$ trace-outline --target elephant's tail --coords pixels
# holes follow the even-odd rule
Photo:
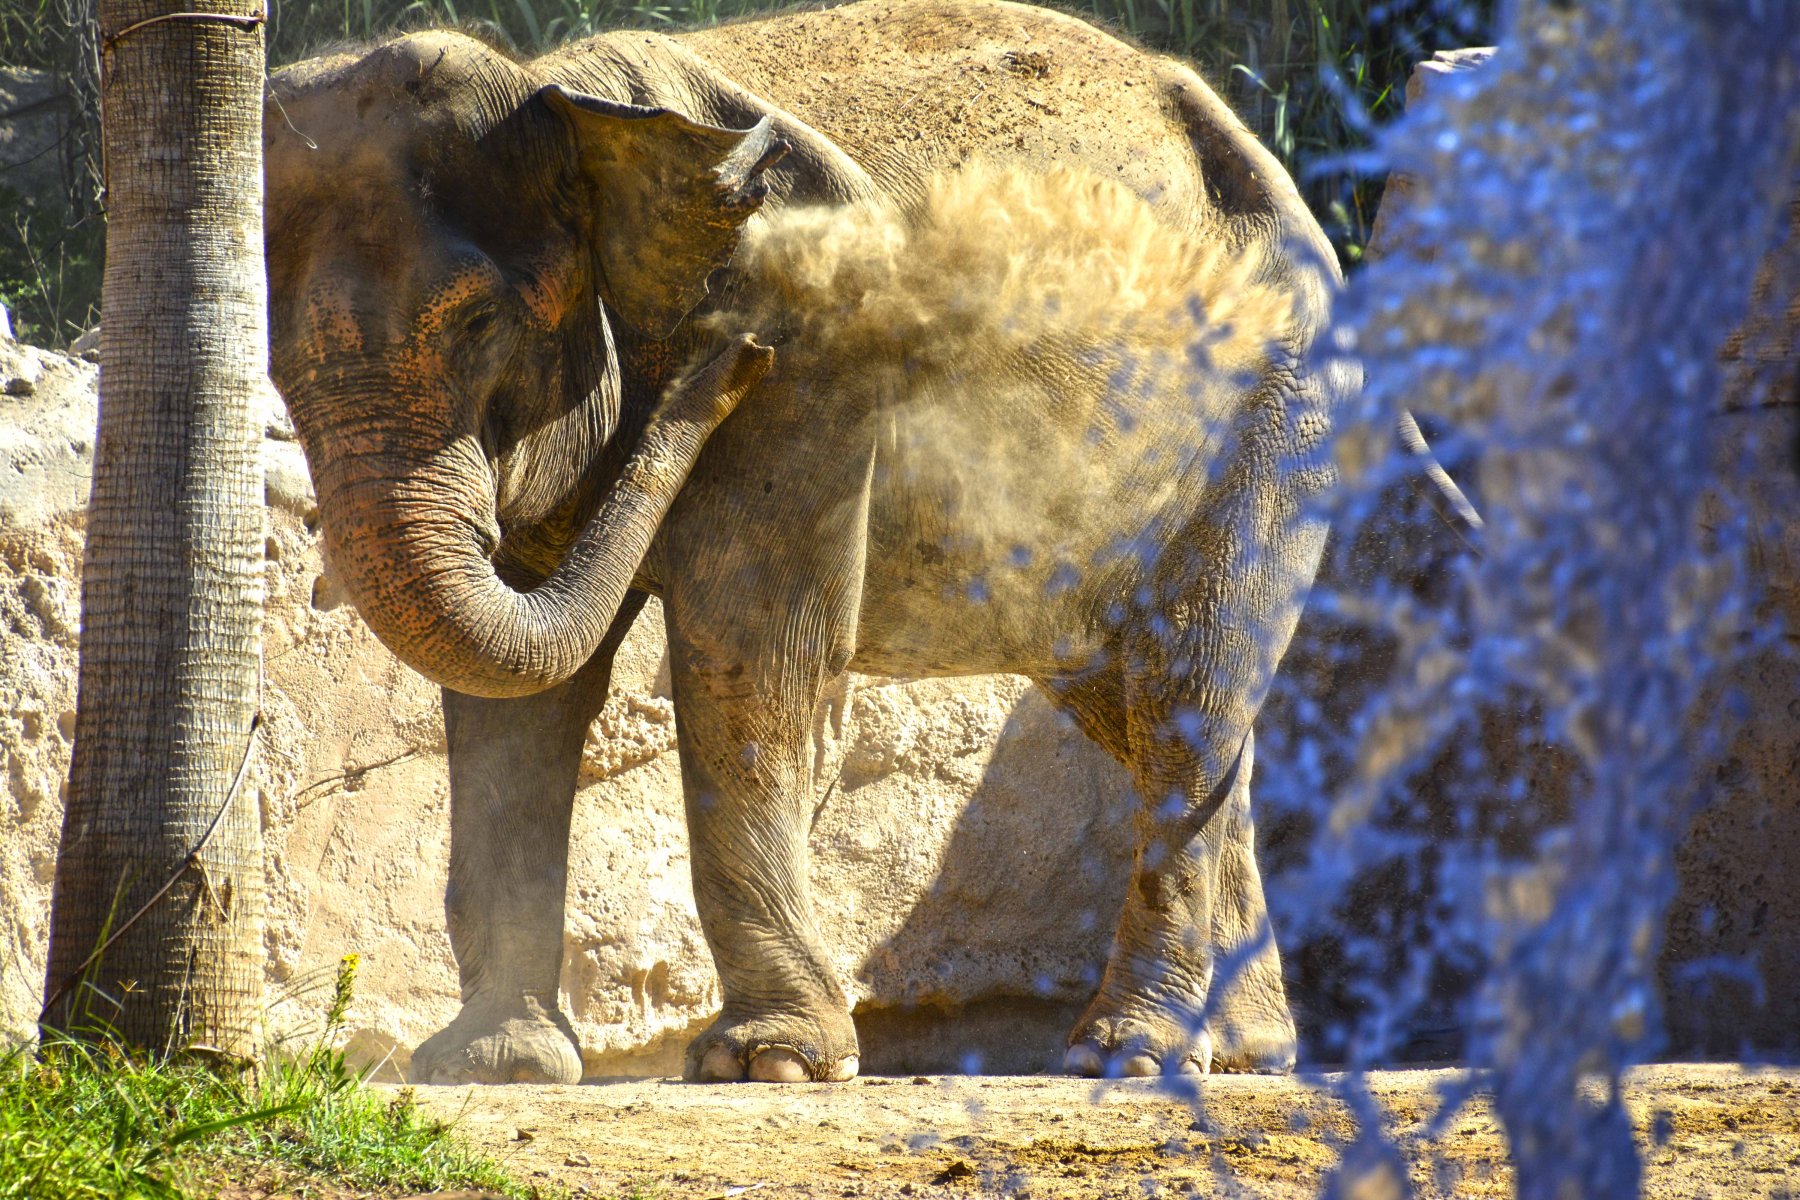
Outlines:
[[[1473,554],[1480,556],[1484,522],[1478,511],[1436,457],[1412,414],[1403,410],[1397,423],[1398,440],[1405,452],[1419,460],[1422,470],[1416,485],[1427,502]]]

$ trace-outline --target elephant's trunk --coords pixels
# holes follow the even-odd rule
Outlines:
[[[295,415],[313,464],[331,567],[376,635],[407,664],[446,688],[470,695],[498,697],[532,694],[564,681],[583,666],[604,638],[666,513],[709,435],[766,372],[774,354],[745,337],[666,395],[588,526],[551,576],[530,592],[517,592],[497,576],[490,557],[497,541],[491,472],[471,437],[454,438],[394,468],[394,439],[351,431]]]

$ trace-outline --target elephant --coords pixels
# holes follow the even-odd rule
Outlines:
[[[274,377],[313,471],[330,567],[378,637],[442,688],[452,794],[446,920],[461,979],[461,1012],[415,1051],[411,1076],[424,1083],[578,1081],[582,1059],[558,994],[572,801],[584,733],[605,700],[612,656],[649,594],[662,598],[697,912],[721,982],[722,1012],[686,1051],[686,1078],[707,1082],[852,1079],[861,1053],[846,994],[823,950],[807,882],[811,717],[823,692],[846,670],[903,677],[1021,673],[1128,771],[1138,797],[1131,883],[1098,991],[1068,1037],[1065,1069],[1088,1076],[1291,1070],[1297,1045],[1254,852],[1252,726],[1323,550],[1332,416],[1360,386],[1359,369],[1318,345],[1340,277],[1328,242],[1278,162],[1189,66],[1137,49],[1070,15],[1000,0],[864,0],[676,33],[610,32],[526,61],[465,32],[422,31],[300,63],[273,76],[265,114],[266,226]],[[1274,302],[1233,308],[1241,350],[1227,370],[1170,363],[1119,384],[1118,363],[1050,330],[1014,357],[926,366],[946,328],[931,312],[852,351],[768,281],[772,229],[797,253],[823,243],[783,217],[880,212],[910,230],[977,170],[999,190],[1046,178],[1141,216],[1215,281],[1194,286],[1222,304],[1240,286]],[[1005,247],[1013,219],[1003,208],[966,245]],[[1104,320],[1112,281],[1093,279],[1084,302]],[[936,302],[965,305],[954,278]]]

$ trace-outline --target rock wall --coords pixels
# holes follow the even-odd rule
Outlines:
[[[1754,286],[1749,318],[1725,349],[1726,387],[1715,415],[1718,482],[1699,516],[1703,533],[1740,526],[1745,545],[1745,564],[1755,591],[1741,634],[1755,649],[1722,678],[1696,720],[1731,720],[1732,734],[1708,781],[1702,810],[1678,856],[1679,898],[1670,915],[1663,955],[1670,1037],[1678,1048],[1738,1056],[1747,1047],[1800,1051],[1800,890],[1791,885],[1800,855],[1800,182],[1797,178],[1785,242],[1765,261]]]
[[[87,364],[0,341],[0,760],[5,782],[0,791],[0,1017],[6,1030],[21,1030],[35,1018],[42,991],[49,922],[49,901],[74,717],[79,606],[78,578],[94,422],[95,369]]]

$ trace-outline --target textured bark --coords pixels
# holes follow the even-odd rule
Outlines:
[[[104,1019],[131,1043],[160,1051],[205,1043],[237,1054],[254,1052],[261,1001],[263,888],[259,818],[254,789],[231,790],[250,747],[259,698],[263,524],[258,406],[268,358],[262,249],[261,101],[263,30],[241,19],[260,10],[260,0],[101,0],[103,138],[110,178],[99,425],[85,564],[78,712],[70,786],[54,893],[45,1023],[79,1032]],[[122,934],[84,974],[91,985],[64,989],[110,932]],[[128,928],[123,925],[172,877],[175,883]],[[146,21],[180,10],[227,18]]]

